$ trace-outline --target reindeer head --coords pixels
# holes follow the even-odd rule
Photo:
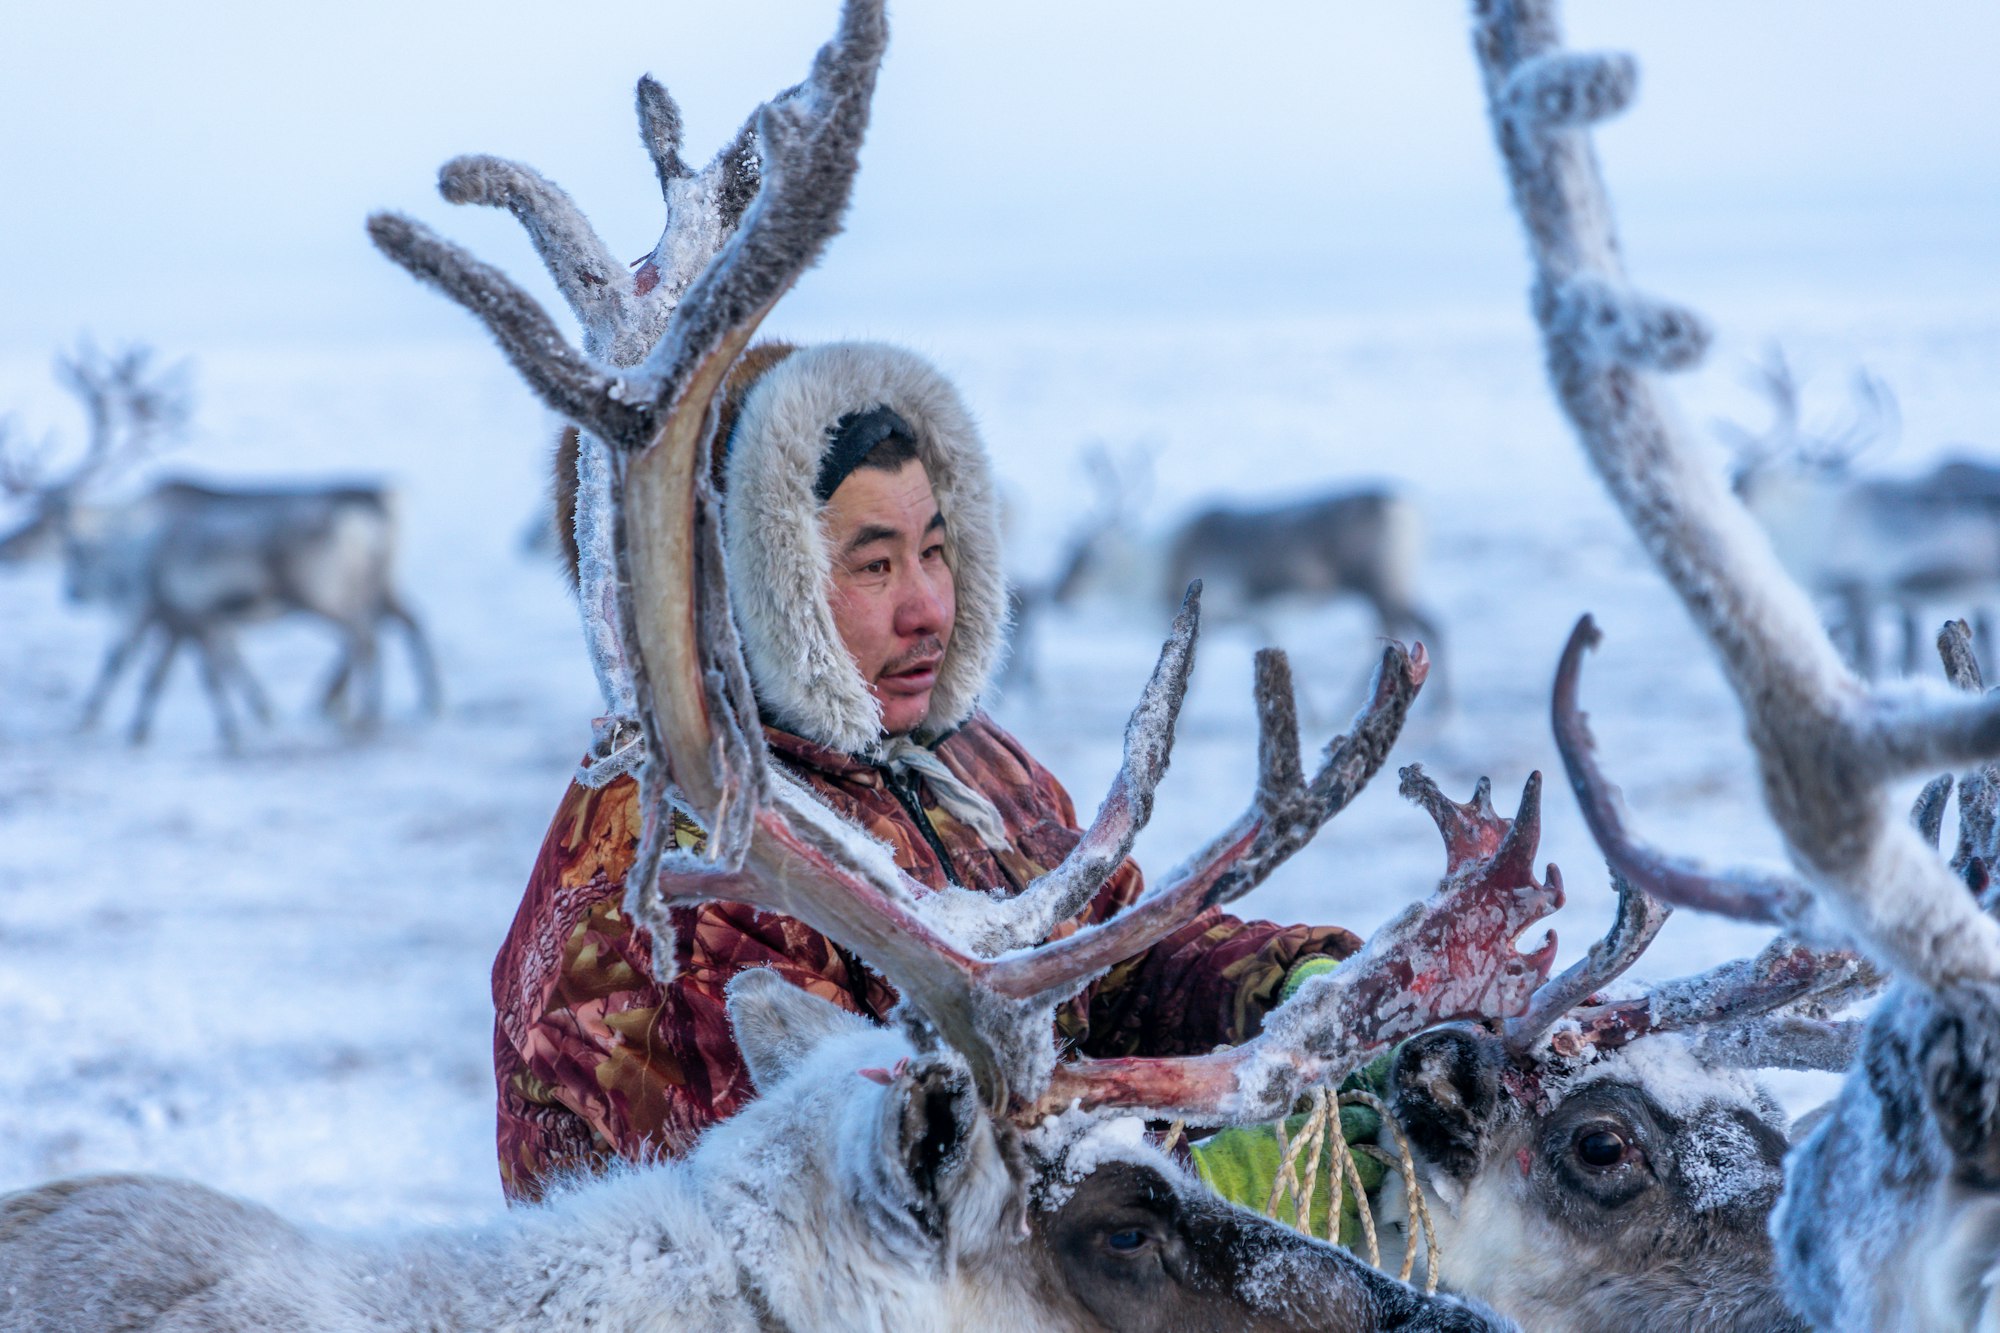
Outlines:
[[[92,595],[89,573],[78,574],[84,551],[97,536],[82,503],[86,493],[137,462],[184,428],[191,409],[187,366],[159,367],[150,348],[138,344],[111,355],[102,352],[86,339],[74,353],[57,358],[55,376],[82,404],[88,425],[84,454],[66,470],[56,473],[47,465],[48,446],[29,448],[10,422],[0,422],[0,491],[25,502],[29,517],[0,539],[0,563],[61,552],[68,559],[71,596],[82,599]]]
[[[1731,420],[1716,420],[1713,428],[1732,453],[1731,485],[1734,493],[1755,511],[1760,508],[1759,497],[1770,497],[1782,487],[1814,487],[1821,491],[1850,481],[1856,459],[1894,437],[1901,418],[1896,396],[1883,380],[1864,369],[1854,372],[1850,389],[1853,405],[1845,419],[1808,430],[1802,422],[1798,379],[1782,349],[1773,345],[1748,377],[1750,385],[1771,403],[1772,422],[1760,433]]]
[[[1804,1330],[1780,1297],[1767,1223],[1781,1186],[1786,1121],[1778,1106],[1743,1073],[1706,1064],[1679,1035],[1654,1035],[1584,1066],[1558,1071],[1547,1062],[1524,1065],[1490,1029],[1463,1024],[1428,1031],[1399,1048],[1391,1072],[1391,1107],[1410,1139],[1431,1211],[1446,1286],[1489,1302],[1535,1329],[1710,1330]],[[1540,1086],[1532,1099],[1517,1091],[1527,1081]]]
[[[1788,1145],[1785,1114],[1747,1071],[1757,1067],[1842,1069],[1853,1052],[1853,1028],[1825,1022],[1828,1013],[1881,985],[1881,976],[1852,953],[1818,951],[1781,937],[1756,957],[1614,997],[1610,992],[1662,929],[1672,909],[1614,869],[1619,907],[1611,930],[1578,963],[1540,989],[1526,1013],[1499,1025],[1453,1024],[1421,1034],[1398,1049],[1390,1071],[1390,1104],[1413,1146],[1436,1228],[1446,1281],[1539,1328],[1711,1329],[1804,1327],[1783,1306],[1768,1229]],[[1558,748],[1591,827],[1622,870],[1642,871],[1626,848],[1614,793],[1600,772],[1577,694],[1581,657],[1597,634],[1587,617],[1574,632],[1557,672],[1551,711]]]

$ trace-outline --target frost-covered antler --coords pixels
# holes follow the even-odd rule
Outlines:
[[[1287,658],[1279,650],[1261,649],[1255,658],[1255,702],[1259,719],[1259,782],[1247,811],[1127,913],[1119,929],[1095,937],[1086,951],[1098,970],[1123,960],[1138,929],[1169,931],[1208,906],[1234,901],[1263,881],[1357,795],[1385,760],[1427,672],[1428,660],[1421,645],[1410,651],[1391,643],[1383,654],[1366,703],[1348,732],[1330,743],[1318,771],[1307,780],[1300,759],[1294,692]],[[1080,912],[1127,856],[1150,814],[1154,790],[1166,771],[1176,720],[1193,662],[1200,582],[1191,587],[1152,677],[1127,725],[1123,762],[1092,825],[1065,861],[1009,900],[958,891],[926,898],[918,910],[983,957],[1036,945],[1060,922]]]
[[[1410,907],[1375,933],[1358,955],[1305,983],[1291,1000],[1269,1015],[1258,1038],[1224,1052],[1177,1059],[1082,1060],[1058,1067],[1043,1100],[1044,1107],[1126,1108],[1187,1117],[1201,1123],[1245,1123],[1284,1115],[1304,1090],[1334,1084],[1383,1047],[1433,1025],[1456,1019],[1502,1019],[1522,1012],[1548,973],[1556,948],[1553,932],[1530,954],[1516,952],[1515,939],[1562,904],[1560,877],[1550,865],[1547,885],[1535,881],[1532,864],[1539,837],[1539,775],[1531,775],[1513,820],[1495,814],[1484,779],[1469,804],[1451,803],[1415,765],[1402,770],[1402,791],[1431,813],[1447,843],[1447,874],[1430,900]]]
[[[1524,1054],[1569,1013],[1609,986],[1635,964],[1670,916],[1671,908],[1614,873],[1613,880],[1619,903],[1612,928],[1587,951],[1587,955],[1537,990],[1526,1013],[1506,1021],[1503,1029],[1506,1049],[1517,1057]]]
[[[1804,895],[1770,878],[1704,877],[1672,864],[1649,883],[1622,865],[1625,874],[1667,901],[1795,927],[1812,938],[1843,936],[1862,941],[1886,963],[1929,986],[2000,979],[2000,931],[1908,823],[1889,809],[1887,787],[1894,778],[2000,754],[2000,703],[1869,688],[1847,669],[1820,626],[1808,598],[1779,568],[1766,539],[1697,454],[1649,375],[1698,362],[1708,339],[1694,313],[1638,294],[1626,282],[1587,126],[1623,109],[1632,96],[1637,70],[1628,56],[1572,54],[1561,49],[1552,0],[1478,0],[1473,33],[1493,127],[1535,264],[1533,301],[1555,390],[1593,462],[1635,532],[1715,647],[1745,713],[1771,813],[1813,891]]]
[[[925,902],[883,848],[854,831],[769,762],[728,605],[709,460],[717,398],[727,372],[765,314],[836,230],[847,200],[884,34],[879,0],[847,0],[840,32],[822,51],[806,84],[762,108],[753,120],[759,185],[728,242],[689,284],[647,357],[628,373],[603,368],[570,348],[540,309],[500,274],[406,220],[385,214],[370,220],[375,241],[395,260],[478,313],[543,400],[612,446],[613,570],[644,735],[645,831],[627,883],[627,910],[654,932],[657,963],[672,966],[663,868],[676,884],[799,918],[857,953],[897,985],[912,1009],[968,1058],[990,1104],[1029,1112],[1039,1104],[1054,1060],[1048,1012],[1092,977],[1265,877],[1357,792],[1379,766],[1427,670],[1422,651],[1387,650],[1368,705],[1309,780],[1300,761],[1289,674],[1281,654],[1258,658],[1261,775],[1251,810],[1142,902],[1108,923],[1027,949],[1091,897],[1128,852],[1164,767],[1194,645],[1196,599],[1191,595],[1128,730],[1126,763],[1094,825],[1068,860],[1011,904],[988,911],[962,939],[941,922],[963,923],[963,904]],[[669,782],[708,832],[701,854],[668,851],[664,798]],[[1514,975],[1531,969],[1493,935],[1513,922],[1507,914],[1463,926]],[[663,178],[679,179],[673,154],[659,153]]]
[[[505,208],[519,219],[582,328],[585,354],[615,367],[636,367],[656,347],[689,286],[733,237],[762,180],[754,115],[705,168],[695,172],[681,158],[682,126],[679,109],[664,87],[647,75],[638,81],[635,100],[642,142],[653,162],[665,209],[664,231],[652,251],[630,266],[617,261],[568,193],[530,167],[494,156],[469,154],[449,161],[439,172],[439,191],[450,202]],[[577,455],[578,490],[577,581],[590,656],[610,714],[605,731],[616,735],[618,722],[635,717],[637,706],[613,577],[615,517],[612,458],[601,436],[586,428]],[[595,785],[629,768],[629,764],[598,764],[582,772]],[[807,94],[809,85],[799,84],[777,95],[773,106]],[[614,743],[600,736],[599,752]]]
[[[696,638],[698,613],[711,625],[729,626],[719,544],[704,478],[699,492],[688,473],[694,455],[705,450],[720,382],[762,317],[837,231],[848,196],[886,33],[880,0],[847,0],[838,33],[818,54],[809,80],[759,108],[751,120],[761,185],[747,203],[716,207],[737,226],[694,277],[646,307],[665,324],[630,370],[609,369],[575,351],[541,308],[506,277],[407,218],[383,213],[370,218],[371,237],[390,258],[480,316],[522,377],[547,405],[598,439],[611,451],[603,489],[578,498],[608,550],[609,625],[621,636],[614,649],[633,667],[633,701],[642,714],[650,766],[647,832],[631,885],[654,899],[661,847],[660,801],[669,781],[685,777],[695,785],[688,795],[708,820],[708,846],[722,876],[741,867],[763,779],[761,732],[733,631]],[[604,247],[554,187],[530,189],[540,178],[487,162],[485,171],[446,172],[472,198],[476,182],[512,182],[534,233],[595,337],[615,336],[633,306],[659,287],[657,275],[642,294],[636,277],[625,303],[593,296]],[[681,181],[671,103],[641,88],[647,142],[663,182]],[[647,574],[685,580],[661,589]],[[716,179],[738,180],[741,170],[729,169]],[[733,202],[740,190],[715,192]]]
[[[1847,1069],[1860,1033],[1859,1023],[1833,1021],[1829,1015],[1880,988],[1884,979],[1860,956],[1842,951],[1819,951],[1781,936],[1754,957],[1735,960],[1699,974],[1655,985],[1640,997],[1579,1007],[1567,1016],[1575,1025],[1556,1032],[1551,1041],[1560,1054],[1577,1055],[1586,1045],[1608,1050],[1653,1033],[1680,1032],[1691,1034],[1700,1049],[1713,1052],[1715,1064],[1836,1071]]]
[[[1719,1054],[1737,1050],[1771,1067],[1844,1068],[1857,1029],[1841,1027],[1839,1043],[1815,1024],[1840,1007],[1879,989],[1887,979],[1851,950],[1819,950],[1782,936],[1755,959],[1736,960],[1701,975],[1662,984],[1640,998],[1577,1008],[1557,1042],[1573,1053],[1586,1043],[1608,1049],[1652,1032],[1703,1028]],[[1544,1025],[1509,1024],[1509,1047],[1519,1052],[1632,963],[1666,919],[1665,897],[1696,906],[1767,896],[1789,904],[1810,899],[1806,885],[1790,877],[1749,870],[1712,873],[1666,855],[1635,838],[1626,830],[1617,790],[1603,774],[1578,696],[1582,658],[1601,638],[1591,616],[1579,620],[1561,656],[1552,693],[1551,720],[1559,751],[1588,827],[1609,861],[1620,896],[1620,917],[1609,938],[1575,969],[1577,981],[1535,1008]],[[1714,1034],[1724,1027],[1740,1035],[1726,1040]],[[1603,949],[1608,965],[1597,963]]]
[[[734,235],[762,180],[754,115],[705,168],[695,172],[681,159],[682,127],[679,109],[664,87],[648,75],[638,81],[635,99],[642,141],[653,162],[667,215],[662,235],[651,252],[629,266],[617,261],[567,193],[529,166],[488,155],[462,155],[440,168],[439,190],[450,202],[506,208],[520,221],[582,327],[585,353],[616,366],[635,366],[654,349],[689,286]],[[804,83],[777,95],[769,105],[780,105],[806,92]]]
[[[77,398],[84,410],[88,428],[82,455],[58,476],[47,471],[48,443],[31,448],[9,422],[0,422],[0,488],[12,494],[62,500],[147,455],[157,444],[184,429],[193,408],[186,363],[160,367],[152,349],[139,343],[107,354],[86,339],[72,352],[57,357],[54,367],[56,379]]]

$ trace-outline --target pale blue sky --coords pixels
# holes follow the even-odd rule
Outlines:
[[[473,149],[521,157],[573,191],[618,253],[640,255],[658,232],[657,199],[632,127],[631,83],[651,70],[683,101],[691,156],[706,156],[757,100],[798,77],[833,23],[834,0],[577,4],[352,0],[339,6],[72,2],[10,6],[0,21],[0,163],[8,183],[0,259],[0,350],[46,349],[83,331],[180,343],[453,335],[465,321],[371,254],[360,224],[376,206],[411,210],[524,278],[535,266],[510,219],[441,203],[430,184],[440,161]],[[1519,289],[1519,253],[1480,111],[1460,0],[1285,0],[1202,6],[1175,0],[900,1],[850,228],[794,305],[800,317],[886,332],[913,318],[1107,318],[1492,302]],[[1883,285],[1993,283],[2000,210],[2000,5],[1970,0],[1891,6],[1855,0],[1589,0],[1569,6],[1573,44],[1627,47],[1643,61],[1641,103],[1600,139],[1640,272],[1792,284],[1867,274]]]

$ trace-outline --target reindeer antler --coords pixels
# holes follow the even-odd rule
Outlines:
[[[1781,346],[1773,342],[1766,350],[1764,358],[1745,375],[1747,383],[1771,402],[1771,425],[1758,434],[1729,419],[1717,419],[1712,426],[1733,454],[1733,475],[1739,482],[1781,456],[1798,448],[1800,425],[1797,379]]]
[[[989,913],[976,942],[954,938],[939,922],[963,920],[947,901],[925,900],[887,854],[770,764],[729,609],[709,460],[717,396],[727,371],[767,311],[839,228],[885,37],[880,0],[847,0],[840,28],[804,84],[761,108],[752,119],[757,188],[738,211],[735,232],[688,283],[657,341],[631,371],[606,370],[568,347],[545,314],[503,276],[410,222],[386,214],[370,220],[371,234],[390,257],[477,313],[542,399],[613,447],[607,492],[578,503],[611,505],[612,575],[644,739],[644,832],[627,884],[627,910],[655,934],[655,965],[672,966],[662,869],[673,871],[673,884],[799,918],[854,951],[894,982],[912,1009],[966,1056],[990,1104],[1030,1116],[1045,1108],[1054,1059],[1049,1010],[1095,975],[1262,880],[1358,791],[1380,765],[1427,670],[1423,650],[1387,649],[1368,704],[1309,781],[1300,760],[1289,673],[1281,654],[1259,656],[1260,781],[1251,810],[1139,904],[1108,922],[1032,949],[1050,925],[1091,897],[1128,851],[1163,773],[1195,639],[1196,598],[1190,596],[1127,732],[1126,762],[1096,820],[1070,858],[1005,909]],[[1388,1001],[1396,1001],[1388,1026],[1417,1020],[1427,1003],[1404,995],[1414,976],[1460,1010],[1511,1011],[1546,970],[1546,954],[1521,959],[1510,942],[1554,897],[1530,884],[1461,892],[1476,914],[1410,913],[1338,985],[1307,986],[1277,1026],[1294,1038],[1290,1082],[1328,1067],[1333,1047],[1358,1048]],[[670,103],[641,88],[648,141],[663,182],[686,182]],[[664,801],[668,780],[708,833],[702,853],[667,852]],[[570,238],[561,252],[592,257],[583,222],[509,176],[544,224]],[[747,169],[726,151],[717,180],[745,182]],[[1277,1034],[1260,1048],[1267,1063],[1285,1046]],[[1245,1069],[1265,1092],[1278,1086],[1260,1069]],[[1232,1104],[1262,1111],[1265,1103],[1246,1092]]]
[[[439,192],[451,202],[507,208],[521,223],[582,327],[585,354],[613,366],[635,367],[655,348],[690,285],[735,235],[746,210],[759,191],[762,169],[754,114],[704,170],[694,171],[681,159],[682,129],[679,109],[664,87],[647,75],[638,81],[635,99],[641,141],[653,163],[666,212],[662,235],[650,253],[630,266],[619,263],[568,194],[527,165],[488,155],[462,155],[439,169]],[[605,441],[590,419],[575,418],[586,432],[578,452],[578,592],[593,666],[612,719],[634,718],[638,705],[614,581],[616,512],[612,463]],[[776,95],[773,105],[805,95],[812,85],[804,82]],[[646,421],[629,423],[636,436],[647,434]]]
[[[137,343],[107,354],[85,337],[74,351],[56,357],[54,376],[83,406],[88,427],[82,456],[60,475],[52,475],[47,462],[54,446],[46,437],[38,446],[27,446],[11,418],[0,420],[0,489],[17,496],[66,497],[138,460],[184,428],[193,410],[188,366],[185,362],[160,367],[151,348]]]
[[[1707,345],[1705,326],[1692,312],[1639,295],[1625,279],[1587,125],[1624,109],[1635,85],[1635,67],[1628,57],[1563,52],[1551,0],[1477,0],[1473,33],[1491,120],[1535,265],[1533,300],[1553,385],[1588,454],[1634,531],[1716,649],[1745,714],[1772,815],[1814,892],[1802,896],[1779,880],[1701,882],[1703,877],[1665,872],[1645,887],[1664,899],[1755,920],[1786,922],[1817,938],[1857,936],[1898,969],[1932,988],[1965,980],[2000,981],[2000,925],[1984,915],[1914,829],[1886,810],[1890,780],[2000,754],[2000,702],[1915,696],[1908,690],[1869,688],[1848,670],[1825,635],[1807,597],[1782,573],[1762,532],[1699,460],[1648,373],[1694,365]]]
[[[1559,1053],[1576,1056],[1586,1045],[1609,1050],[1651,1033],[1686,1032],[1720,1061],[1772,1068],[1842,1070],[1852,1053],[1853,1027],[1827,1022],[1827,1015],[1882,987],[1885,978],[1856,953],[1818,951],[1781,936],[1753,958],[1734,960],[1699,974],[1660,984],[1641,997],[1580,1007],[1568,1016],[1576,1026],[1557,1032],[1551,1042]]]
[[[1616,875],[1650,897],[1736,918],[1776,924],[1803,917],[1810,912],[1811,891],[1796,878],[1748,868],[1714,872],[1656,849],[1627,831],[1617,789],[1601,772],[1585,715],[1578,706],[1578,686],[1583,653],[1602,640],[1593,618],[1586,614],[1576,624],[1560,658],[1552,694],[1552,726],[1568,777],[1588,827]]]
[[[1564,1017],[1623,975],[1645,951],[1671,914],[1672,909],[1614,872],[1613,881],[1619,904],[1611,929],[1577,962],[1536,991],[1525,1014],[1504,1022],[1504,1046],[1515,1055],[1523,1054]]]
[[[1627,833],[1615,787],[1604,777],[1578,696],[1582,657],[1601,637],[1591,616],[1581,617],[1560,658],[1552,692],[1551,721],[1559,752],[1588,827],[1609,861],[1620,896],[1619,921],[1588,957],[1539,995],[1531,1015],[1542,1025],[1508,1024],[1509,1049],[1522,1052],[1565,1015],[1576,1019],[1577,1029],[1558,1034],[1558,1046],[1573,1054],[1585,1044],[1611,1048],[1651,1032],[1731,1025],[1745,1028],[1746,1036],[1727,1048],[1748,1056],[1752,1047],[1772,1064],[1820,1069],[1832,1049],[1815,1029],[1791,1026],[1803,1043],[1798,1054],[1772,1030],[1751,1042],[1746,1025],[1776,1011],[1808,1006],[1825,1012],[1880,988],[1886,979],[1857,954],[1843,950],[1818,950],[1782,936],[1754,960],[1738,960],[1695,977],[1662,984],[1639,999],[1576,1008],[1633,963],[1669,914],[1660,898],[1740,917],[1810,900],[1810,889],[1796,879],[1748,869],[1714,873],[1658,851]],[[1802,905],[1783,909],[1803,916]]]
[[[1259,1037],[1225,1052],[1174,1059],[1079,1060],[1056,1068],[1040,1108],[1133,1109],[1214,1124],[1264,1122],[1287,1113],[1299,1095],[1313,1086],[1332,1086],[1381,1048],[1438,1023],[1458,1019],[1496,1019],[1520,1013],[1547,974],[1557,949],[1553,931],[1532,953],[1517,953],[1513,941],[1562,903],[1561,877],[1551,865],[1546,886],[1535,880],[1532,865],[1539,837],[1539,774],[1530,776],[1513,820],[1494,813],[1483,778],[1470,805],[1448,801],[1416,764],[1402,770],[1402,792],[1430,812],[1447,844],[1447,873],[1430,900],[1413,905],[1375,933],[1360,953],[1303,985],[1292,999],[1268,1016]]]

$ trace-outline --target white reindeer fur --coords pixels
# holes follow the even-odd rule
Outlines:
[[[1834,1103],[1788,1157],[1786,1188],[1771,1219],[1790,1299],[1819,1328],[1854,1333],[1952,1333],[1958,1330],[2000,1331],[2000,1193],[1991,1186],[1990,1162],[1993,1112],[1995,1003],[1983,987],[1930,995],[1906,982],[1888,992],[1873,1014],[1857,1061]]]
[[[961,1154],[940,1176],[946,1223],[938,1240],[913,1223],[897,1142],[912,1075],[900,1072],[887,1087],[856,1073],[863,1068],[893,1069],[904,1059],[957,1065],[955,1054],[919,1055],[906,1035],[850,1017],[761,972],[734,987],[740,1039],[760,1076],[783,1071],[776,1088],[703,1138],[691,1158],[576,1181],[543,1202],[474,1229],[355,1237],[292,1225],[264,1209],[185,1182],[119,1176],[61,1182],[0,1200],[0,1329],[10,1333],[201,1330],[214,1333],[287,1328],[366,1333],[514,1330],[732,1333],[736,1330],[935,1330],[973,1326],[1033,1330],[1043,1323],[1019,1283],[996,1282],[990,1247],[1007,1247],[1021,1234],[1016,1186],[987,1117],[971,1113]]]
[[[881,738],[880,710],[834,625],[825,592],[832,566],[821,533],[813,487],[832,427],[847,413],[887,404],[911,426],[946,525],[947,556],[956,580],[957,617],[920,735],[939,736],[969,718],[997,666],[1006,631],[1006,596],[1000,555],[997,499],[976,425],[954,387],[938,370],[911,352],[882,343],[824,344],[794,352],[765,373],[749,391],[729,445],[723,525],[732,604],[760,702],[784,728],[846,753],[873,754]]]

